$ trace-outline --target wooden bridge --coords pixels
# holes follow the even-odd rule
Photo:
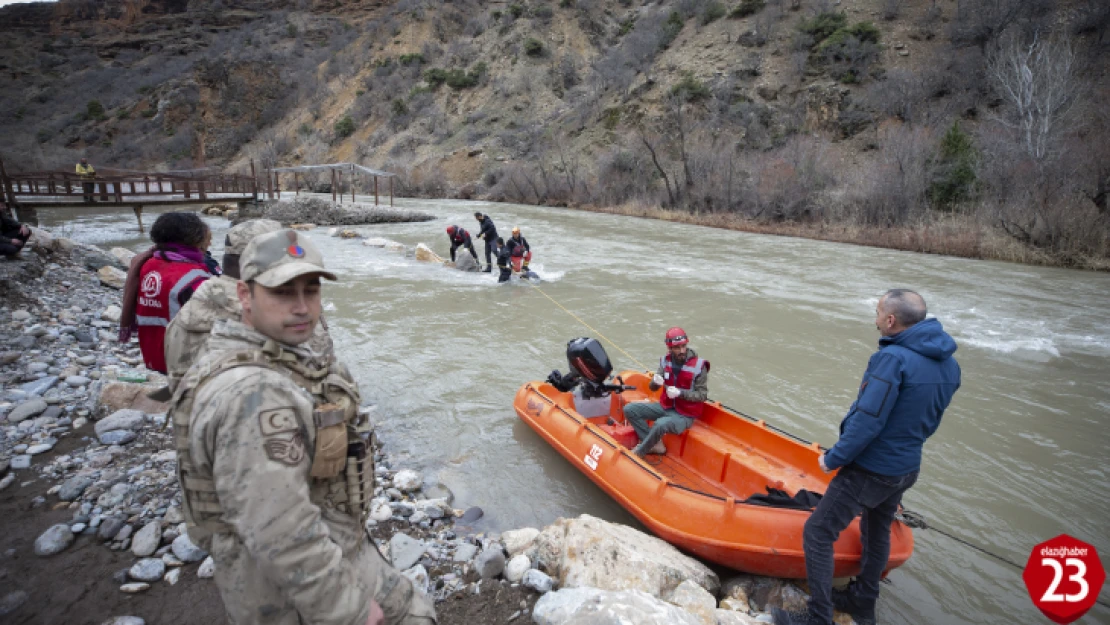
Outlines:
[[[139,231],[143,232],[142,211],[144,206],[185,205],[209,202],[237,202],[256,201],[264,186],[253,173],[255,165],[251,165],[252,175],[228,174],[205,170],[181,173],[135,172],[105,168],[97,171],[96,177],[88,181],[71,171],[37,171],[9,174],[0,159],[0,194],[22,220],[37,224],[37,209],[110,206],[131,207],[138,219]],[[84,185],[91,185],[88,191]]]

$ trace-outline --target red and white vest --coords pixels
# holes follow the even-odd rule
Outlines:
[[[692,390],[695,378],[703,372],[710,368],[710,363],[704,359],[699,357],[689,358],[676,375],[672,368],[672,361],[669,355],[661,357],[661,366],[664,371],[665,384],[683,390]],[[687,400],[681,397],[672,400],[664,391],[660,398],[660,405],[665,409],[673,408],[679,413],[688,417],[698,418],[702,416],[704,409],[704,402]]]
[[[164,350],[164,339],[167,326],[180,309],[179,296],[185,288],[191,287],[195,290],[200,282],[211,276],[205,264],[162,260],[156,256],[145,262],[140,273],[140,283],[136,313],[139,343],[145,365],[149,369],[163,373],[167,371]]]

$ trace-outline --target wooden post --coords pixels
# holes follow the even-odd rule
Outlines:
[[[378,182],[378,177],[376,174],[374,177],[374,186],[375,206],[379,205]]]
[[[5,195],[7,199],[7,205],[14,208],[16,204],[15,199],[15,195],[13,191],[10,178],[7,175],[1,158],[0,160],[0,182],[2,182],[2,189],[0,189]]]
[[[336,203],[336,173],[334,169],[330,169],[331,175],[331,187],[333,200],[333,204]]]
[[[201,179],[197,181],[198,187],[198,196],[202,201],[207,199],[207,195],[205,189],[205,179]]]
[[[394,199],[393,190],[393,177],[391,176],[389,177],[390,197],[390,206],[393,207],[393,197]]]
[[[298,173],[294,171],[294,175],[295,195],[299,197],[299,184]]]
[[[281,191],[280,186],[280,173],[274,171],[275,184],[275,188],[278,200],[280,198]]]
[[[137,218],[139,230],[140,234],[144,233],[144,229],[142,221],[142,206],[140,205],[133,206],[133,210]]]
[[[338,169],[334,171],[336,171],[337,183],[337,188],[339,195],[339,202],[342,203],[343,195],[341,190],[342,180],[342,171]]]
[[[273,181],[272,172],[268,169],[266,174],[267,184],[267,195],[270,200],[274,200],[273,185]]]
[[[352,204],[356,203],[355,202],[355,170],[352,164],[351,171],[351,183],[350,181],[352,200]]]
[[[118,181],[114,184],[115,196],[115,202],[122,203],[123,197],[122,199],[123,190],[122,192],[123,181]]]
[[[250,162],[251,172],[251,188],[253,196],[253,200],[257,203],[258,195],[258,188],[254,162],[252,158]]]

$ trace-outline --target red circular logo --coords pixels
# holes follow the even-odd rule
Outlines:
[[[1023,573],[1023,578],[1035,606],[1055,623],[1066,624],[1076,621],[1094,606],[1106,578],[1106,574],[1095,547],[1065,534],[1061,535],[1034,546]]]
[[[305,256],[305,252],[303,248],[297,245],[292,245],[287,248],[287,254],[295,258],[301,258]]]
[[[161,287],[161,275],[156,271],[152,271],[143,277],[141,284],[141,291],[144,296],[152,299],[159,295]]]

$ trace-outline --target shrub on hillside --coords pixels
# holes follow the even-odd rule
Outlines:
[[[105,110],[102,104],[97,100],[91,100],[87,102],[85,115],[87,119],[98,121],[105,119]]]
[[[697,102],[708,98],[712,95],[709,89],[691,73],[687,72],[683,77],[671,90],[671,95],[687,102]]]
[[[977,153],[971,136],[962,130],[956,120],[941,140],[937,157],[932,161],[933,171],[932,178],[928,191],[928,196],[932,207],[943,210],[951,210],[960,203],[972,199],[975,194],[977,183],[976,165]]]
[[[417,65],[425,63],[425,59],[423,53],[407,53],[409,54],[404,54],[399,57],[399,62],[403,65],[407,66],[412,65]]]
[[[534,38],[529,38],[524,41],[523,48],[525,53],[529,56],[538,57],[543,55],[544,49],[542,42]]]
[[[736,19],[747,17],[756,13],[765,7],[765,0],[740,0],[742,1],[729,12],[729,18]]]
[[[672,11],[664,24],[660,34],[659,45],[660,49],[666,49],[674,39],[678,36],[685,24],[685,20],[678,11]]]
[[[835,32],[847,26],[847,17],[845,13],[831,12],[821,13],[808,20],[802,20],[798,25],[798,30],[811,36],[815,42],[819,43],[830,36]]]
[[[700,20],[703,25],[707,25],[725,16],[727,12],[727,10],[724,5],[716,0],[712,0],[706,4],[701,14]]]
[[[346,115],[336,122],[334,128],[335,133],[338,138],[346,138],[353,134],[356,128],[355,123],[349,115]]]

